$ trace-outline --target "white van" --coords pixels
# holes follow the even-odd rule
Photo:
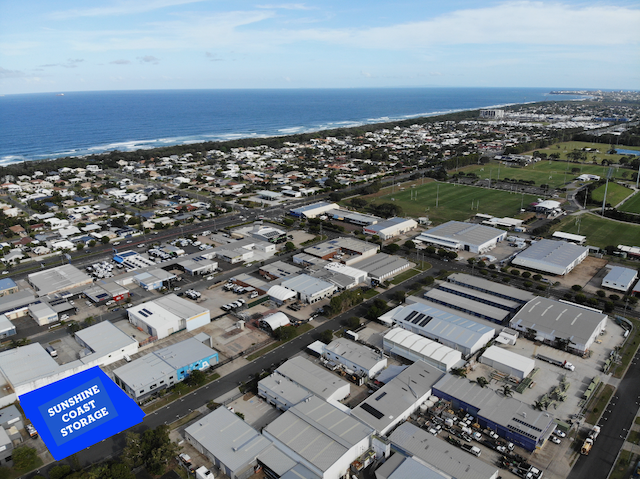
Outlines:
[[[53,346],[49,345],[44,349],[50,354],[51,357],[57,357],[57,352],[55,348]]]

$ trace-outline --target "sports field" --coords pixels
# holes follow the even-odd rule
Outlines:
[[[640,225],[623,223],[589,214],[583,214],[578,216],[568,216],[563,219],[560,224],[553,227],[551,231],[561,231],[570,233],[583,235],[587,237],[586,244],[603,248],[608,245],[612,245],[616,246],[620,244],[631,246],[640,246]]]
[[[606,202],[611,205],[614,206],[626,199],[630,195],[634,192],[632,190],[623,186],[610,181],[607,188],[607,198]],[[592,199],[598,203],[602,203],[606,185],[602,185],[592,191]]]
[[[575,149],[580,150],[584,148],[590,148],[595,151],[589,151],[585,152],[587,156],[586,161],[591,162],[595,159],[599,165],[605,159],[612,163],[616,163],[625,155],[619,154],[610,155],[606,152],[610,150],[611,146],[607,144],[592,143],[586,142],[570,141],[554,144],[546,148],[542,148],[524,153],[529,155],[536,151],[549,154],[556,153],[560,155],[560,160],[568,161],[567,154]],[[617,148],[629,150],[640,150],[640,147],[631,147],[619,145]]]
[[[605,177],[609,167],[574,163],[563,161],[551,161],[547,160],[535,163],[525,167],[507,167],[496,161],[492,161],[484,165],[471,165],[458,170],[466,173],[473,172],[481,178],[503,179],[508,178],[518,180],[527,180],[534,181],[536,186],[547,184],[553,188],[560,188],[572,181],[581,174],[591,174]],[[630,170],[612,167],[612,179],[623,179],[623,173],[630,179],[632,174]],[[450,170],[448,174],[454,174],[456,170]]]
[[[619,209],[621,211],[633,213],[640,214],[640,193],[638,193],[621,205]]]
[[[415,217],[427,216],[435,225],[451,220],[465,220],[478,213],[488,214],[501,217],[518,215],[522,205],[528,205],[538,199],[532,195],[525,195],[469,186],[435,182],[431,182],[411,188],[408,183],[395,187],[395,192],[391,192],[392,188],[386,188],[379,194],[363,198],[375,204],[390,202],[402,207],[404,215]]]

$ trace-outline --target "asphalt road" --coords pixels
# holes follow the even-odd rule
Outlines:
[[[612,468],[640,406],[640,355],[637,353],[611,401],[600,420],[601,431],[597,438],[591,451],[588,456],[580,455],[567,479],[606,478]]]

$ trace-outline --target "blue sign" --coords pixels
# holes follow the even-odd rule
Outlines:
[[[55,460],[60,460],[137,424],[144,418],[144,413],[133,400],[122,390],[97,366],[20,396],[20,402],[25,414],[33,423]]]

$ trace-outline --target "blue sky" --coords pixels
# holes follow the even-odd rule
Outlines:
[[[343,1],[325,0],[296,3],[206,0],[0,0],[0,94],[104,90],[223,88],[313,88],[466,86],[640,89],[640,5],[637,1],[583,2],[513,1],[508,2],[451,0]]]

